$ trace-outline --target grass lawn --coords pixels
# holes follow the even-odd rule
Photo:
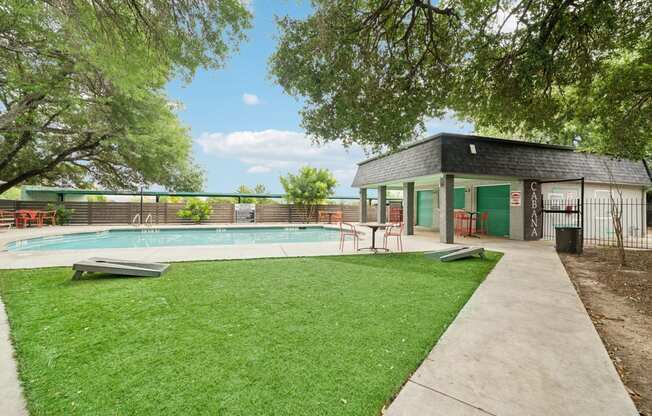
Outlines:
[[[72,282],[70,268],[0,271],[0,292],[7,308],[29,410],[32,415],[170,415],[201,414],[242,415],[377,415],[427,354],[501,255],[489,252],[487,261],[477,259],[446,263],[426,260],[421,254],[346,256],[183,263],[173,264],[164,278],[125,278],[98,276]]]

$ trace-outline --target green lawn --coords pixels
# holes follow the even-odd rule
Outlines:
[[[250,415],[375,415],[399,391],[501,255],[489,252],[488,260],[475,259],[449,263],[432,262],[417,254],[246,260],[173,264],[164,278],[123,278],[100,276],[72,282],[69,268],[0,271],[0,292],[7,308],[29,410],[32,415],[176,415],[195,414]]]

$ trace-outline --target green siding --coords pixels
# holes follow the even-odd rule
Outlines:
[[[417,225],[427,227],[432,227],[433,201],[433,191],[417,191]]]
[[[463,188],[455,188],[454,191],[454,209],[464,209],[465,207],[465,189]]]
[[[509,195],[510,189],[509,185],[500,185],[496,186],[485,186],[477,187],[477,212],[488,212],[488,234],[496,236],[509,236]]]

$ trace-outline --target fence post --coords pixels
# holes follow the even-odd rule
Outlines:
[[[92,213],[93,209],[93,203],[89,201],[86,201],[87,207],[87,221],[88,225],[92,225],[93,223],[93,217]]]
[[[292,223],[292,204],[288,204],[288,223]]]

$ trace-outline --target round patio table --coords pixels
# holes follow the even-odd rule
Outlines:
[[[375,247],[375,234],[378,229],[383,229],[387,228],[390,224],[381,223],[373,222],[368,223],[361,223],[358,225],[362,226],[367,227],[372,229],[372,243],[370,247],[362,247],[357,250],[359,251],[364,250],[368,250],[372,251],[376,254],[379,250],[390,251],[386,248],[380,247]]]
[[[471,237],[480,238],[480,236],[473,234],[472,230],[472,226],[474,218],[475,217],[476,217],[480,214],[479,212],[471,211],[464,211],[469,215],[470,219],[469,217],[468,235],[466,236]]]

